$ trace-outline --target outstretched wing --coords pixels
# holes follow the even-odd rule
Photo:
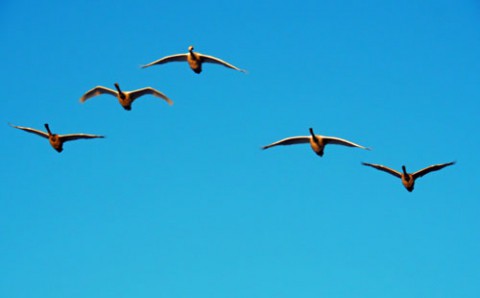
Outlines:
[[[367,150],[370,150],[370,148],[365,147],[355,143],[351,142],[347,140],[335,137],[325,136],[321,136],[324,141],[325,144],[331,144],[342,145],[352,147],[356,147]]]
[[[130,94],[132,101],[144,95],[151,95],[164,99],[169,105],[173,105],[173,101],[169,98],[163,93],[155,89],[150,87],[146,87],[146,88],[139,89],[134,91],[131,91]]]
[[[203,61],[203,62],[219,64],[232,69],[242,72],[246,73],[246,70],[241,69],[227,62],[215,57],[198,53],[196,54],[199,55]]]
[[[64,142],[80,139],[86,139],[99,138],[103,138],[105,137],[100,135],[96,135],[79,133],[77,134],[71,134],[63,135],[59,135],[60,140]]]
[[[117,97],[118,93],[114,90],[101,86],[96,86],[96,87],[88,91],[80,98],[80,102],[84,102],[92,97],[97,96],[103,94],[109,94],[114,96]]]
[[[10,124],[9,125],[11,126],[18,129],[23,130],[28,132],[33,133],[45,138],[49,138],[49,137],[48,133],[35,129],[26,127],[17,126]]]
[[[158,65],[170,62],[176,62],[187,61],[187,59],[188,53],[184,54],[176,54],[164,57],[145,65],[141,66],[142,68],[146,68],[154,65]]]
[[[287,145],[300,144],[309,143],[310,141],[310,137],[308,136],[294,136],[296,137],[291,137],[283,139],[268,145],[262,147],[263,150],[279,145]]]
[[[397,171],[382,165],[374,164],[373,164],[362,162],[363,165],[372,167],[382,171],[386,172],[399,178],[401,178],[401,173]]]
[[[450,162],[448,163],[432,165],[426,168],[420,170],[412,174],[414,178],[422,177],[423,176],[433,171],[437,171],[445,167],[455,164],[455,162]]]

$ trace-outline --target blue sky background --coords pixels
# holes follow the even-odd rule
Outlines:
[[[9,0],[0,2],[2,108],[0,112],[0,132],[3,139],[0,175],[0,297],[116,297],[162,297],[175,298],[210,297],[480,297],[480,228],[479,137],[480,5],[478,1],[276,1],[114,1],[40,2]],[[316,156],[307,145],[260,150],[261,146],[288,136],[307,135],[310,126],[316,133],[341,137],[374,148],[370,151],[328,145],[323,159]],[[96,85],[112,87],[115,81],[126,91],[152,85],[174,100],[173,107],[152,96],[136,100],[130,113],[122,109],[115,98],[104,95],[80,105],[79,96]],[[186,64],[174,63],[140,70],[139,66],[170,54],[186,52],[190,44],[199,52],[214,55],[250,72],[246,75],[217,65],[205,65],[201,75],[194,74]],[[362,161],[383,164],[399,170],[404,163],[410,171],[453,160],[458,164],[418,179],[414,193],[408,193],[397,178],[361,165]],[[42,129],[46,121],[55,133],[102,133],[108,138],[67,143],[60,155],[43,139],[9,127],[7,123]]]

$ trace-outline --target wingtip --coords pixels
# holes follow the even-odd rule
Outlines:
[[[8,122],[8,124],[10,127],[18,129],[19,127],[13,124]]]
[[[450,165],[454,165],[458,162],[456,161],[457,160],[453,161],[447,164]]]

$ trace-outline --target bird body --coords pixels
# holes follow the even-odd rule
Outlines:
[[[164,57],[150,63],[142,66],[142,68],[146,68],[154,65],[158,65],[171,62],[180,62],[187,61],[190,67],[195,73],[200,74],[202,71],[202,63],[212,63],[222,65],[229,68],[242,72],[247,72],[225,61],[215,57],[195,52],[193,46],[189,46],[188,53],[180,54],[176,54]]]
[[[414,188],[415,183],[415,179],[412,174],[406,173],[406,172],[401,175],[401,179],[402,183],[406,189],[410,192],[412,192]]]
[[[164,99],[170,106],[174,102],[161,92],[151,87],[147,87],[140,89],[132,91],[122,91],[120,88],[118,83],[114,83],[115,87],[118,91],[102,86],[98,86],[86,92],[80,99],[82,103],[91,98],[103,94],[109,94],[115,96],[118,100],[120,104],[124,109],[129,111],[131,110],[131,106],[135,100],[141,96],[146,95],[152,95]]]
[[[319,156],[323,156],[324,152],[324,149],[327,144],[334,144],[346,146],[351,147],[355,147],[367,150],[371,150],[369,148],[362,146],[344,139],[339,138],[335,137],[323,136],[314,134],[313,129],[311,128],[309,129],[311,136],[298,136],[286,138],[262,147],[264,150],[275,146],[282,145],[287,145],[298,144],[309,143],[313,151]]]
[[[187,55],[187,60],[190,67],[195,73],[200,74],[202,70],[202,64],[204,59],[202,59],[201,55],[198,54],[193,52],[193,46],[191,51],[189,48],[189,52]]]
[[[404,164],[402,167],[402,173],[382,165],[376,164],[367,163],[363,162],[362,165],[369,166],[388,173],[392,175],[401,179],[402,183],[406,189],[411,193],[414,189],[416,179],[434,171],[437,171],[445,167],[455,164],[455,162],[452,162],[441,164],[432,165],[413,173],[408,173]]]
[[[59,152],[63,151],[63,143],[58,135],[59,134],[52,134],[48,137],[50,145],[57,151]]]
[[[12,127],[32,133],[36,134],[40,136],[48,139],[51,146],[59,153],[63,151],[63,144],[68,141],[80,139],[105,138],[104,136],[88,134],[80,133],[63,135],[55,134],[51,132],[48,124],[44,124],[45,128],[46,128],[47,132],[45,132],[35,129],[21,126],[17,126],[10,124]]]
[[[324,138],[323,138],[320,136],[315,135],[315,138],[314,136],[310,137],[309,138],[310,145],[312,149],[317,155],[322,156],[323,156],[324,152],[325,144]]]

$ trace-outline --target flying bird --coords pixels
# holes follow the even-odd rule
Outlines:
[[[455,162],[452,162],[441,164],[432,165],[413,173],[407,173],[406,168],[403,164],[402,167],[403,174],[397,171],[382,165],[366,163],[364,161],[362,164],[366,166],[369,166],[388,173],[401,179],[402,183],[406,189],[410,192],[412,192],[414,188],[415,181],[416,179],[434,171],[437,171],[445,167],[455,164]]]
[[[343,145],[344,146],[362,148],[360,149],[370,150],[370,148],[365,147],[341,138],[334,137],[328,136],[315,135],[312,128],[309,129],[311,136],[298,136],[286,138],[273,143],[266,146],[262,147],[264,150],[275,146],[282,145],[288,145],[309,143],[313,151],[319,156],[323,156],[325,146],[329,144]]]
[[[142,66],[142,68],[146,68],[154,65],[158,65],[170,62],[180,62],[187,61],[190,67],[195,73],[200,74],[202,70],[202,63],[212,63],[222,65],[229,68],[242,72],[246,73],[246,71],[218,58],[193,51],[194,47],[189,45],[188,53],[176,54],[164,57],[157,60],[148,64]]]
[[[44,124],[47,131],[47,133],[36,129],[25,127],[17,126],[10,124],[12,127],[32,133],[36,134],[49,140],[51,146],[58,152],[62,152],[63,148],[63,143],[69,141],[80,139],[105,138],[103,136],[99,135],[85,134],[81,133],[61,135],[57,134],[53,134],[50,130],[48,124]]]
[[[132,91],[122,91],[120,88],[118,83],[113,84],[117,90],[117,91],[102,86],[98,86],[86,92],[80,99],[82,103],[91,98],[103,94],[109,94],[115,96],[124,109],[129,111],[131,110],[131,106],[136,99],[144,95],[152,95],[160,98],[165,100],[170,106],[174,102],[161,92],[153,88],[149,87],[144,88]]]

